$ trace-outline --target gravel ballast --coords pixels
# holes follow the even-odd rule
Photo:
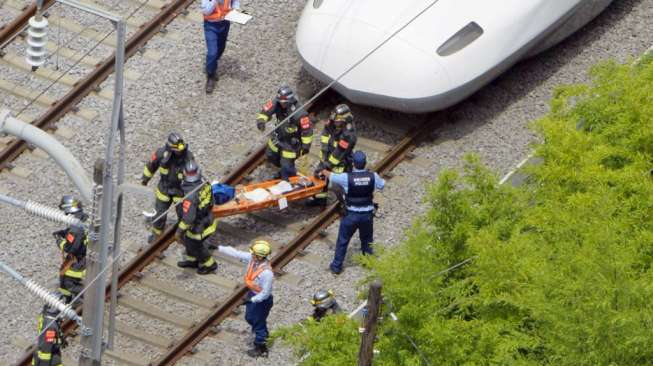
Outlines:
[[[305,77],[295,50],[293,35],[304,1],[243,1],[243,5],[255,18],[247,27],[232,25],[227,49],[220,62],[220,80],[214,95],[204,95],[204,43],[201,24],[179,18],[167,27],[183,37],[180,41],[157,36],[145,47],[162,55],[159,62],[137,54],[128,61],[127,68],[143,75],[136,81],[126,80],[125,117],[128,143],[126,169],[128,183],[138,184],[144,161],[163,142],[170,131],[176,130],[186,138],[208,178],[219,178],[225,169],[243,161],[243,152],[263,141],[254,124],[255,113],[283,82],[310,90],[314,87]],[[653,0],[614,2],[602,15],[560,45],[533,59],[520,63],[466,101],[445,112],[446,120],[414,153],[429,164],[410,162],[399,164],[381,197],[383,215],[375,221],[375,240],[379,245],[392,246],[400,242],[414,217],[425,210],[421,200],[425,185],[443,168],[460,166],[460,159],[466,152],[476,152],[499,175],[508,171],[529,153],[529,144],[537,139],[526,126],[545,113],[555,85],[588,81],[587,70],[593,63],[610,58],[625,61],[640,54],[653,43],[653,36],[647,27],[653,16]],[[294,261],[285,270],[303,279],[297,287],[279,280],[275,284],[275,305],[268,321],[271,328],[296,322],[310,314],[309,296],[319,287],[333,288],[344,310],[353,310],[358,302],[359,282],[366,274],[349,260],[344,273],[336,278],[326,270],[333,253],[337,224],[329,228],[327,238],[313,243],[308,250],[323,260],[318,266]],[[50,233],[60,227],[2,204],[0,208],[0,231],[5,239],[0,259],[28,277],[53,289],[60,257]],[[0,175],[0,192],[22,199],[30,199],[56,207],[62,194],[77,191],[51,160],[24,153],[14,164],[32,173],[26,178],[4,170]],[[283,365],[296,363],[289,350],[281,345],[274,345],[269,358],[253,361],[243,354],[250,335],[242,315],[226,320],[220,327],[230,330],[235,342],[224,341],[219,337],[209,337],[198,346],[201,355],[184,358],[181,365],[205,365],[207,354],[212,364],[255,365]],[[22,351],[13,342],[12,337],[34,338],[41,303],[5,275],[1,275],[0,284],[6,299],[0,309],[2,328],[10,330],[0,345],[0,364],[10,364]],[[104,155],[104,142],[110,114],[110,103],[92,96],[79,105],[99,111],[99,116],[92,123],[70,115],[61,120],[62,132],[56,136],[80,161],[89,173],[95,159]],[[123,244],[136,249],[144,244],[146,233],[141,211],[152,207],[152,199],[130,194],[126,198],[123,222]],[[392,144],[398,140],[398,135],[375,126],[373,121],[384,116],[400,123],[405,119],[420,120],[415,117],[354,106],[354,114],[360,117],[358,129],[362,136]],[[172,303],[158,294],[129,285],[125,293],[192,319],[200,319],[204,312],[195,307]],[[282,243],[292,238],[293,233],[249,217],[225,220],[254,236],[269,236]],[[217,297],[227,292],[194,279],[187,280],[170,268],[159,266],[146,272],[198,294],[207,289]],[[138,327],[153,334],[170,332],[167,324],[120,311],[122,320],[139,323]],[[156,350],[131,344],[120,337],[119,346],[131,353],[153,354]],[[224,263],[219,273],[238,281],[244,269]],[[247,243],[217,234],[213,242],[243,247]],[[0,92],[4,107],[21,108],[21,101]],[[317,211],[293,207],[292,212],[307,214],[296,221],[303,222]],[[3,23],[16,14],[0,8],[0,19]],[[359,242],[356,235],[351,244],[351,255],[359,252]],[[181,246],[174,244],[166,254],[176,257]],[[143,9],[139,17],[150,17],[155,11]],[[15,70],[2,66],[3,79]],[[199,0],[189,10],[198,12]],[[102,85],[112,87],[112,77]],[[82,47],[83,41],[67,47]],[[23,76],[11,74],[13,81]],[[14,52],[25,52],[16,46]]]

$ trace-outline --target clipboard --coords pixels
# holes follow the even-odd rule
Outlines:
[[[230,21],[240,24],[245,24],[254,17],[251,17],[253,16],[241,12],[236,10],[231,10],[225,17],[224,19]]]

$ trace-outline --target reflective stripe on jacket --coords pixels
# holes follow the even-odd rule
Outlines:
[[[205,21],[214,22],[223,20],[224,18],[231,9],[231,0],[224,0],[222,5],[218,4],[216,4],[215,8],[213,13],[209,15],[204,15],[204,19]]]
[[[245,285],[252,291],[256,293],[261,292],[261,288],[255,281],[258,276],[266,269],[270,269],[267,262],[261,263],[254,271],[254,265],[255,261],[251,260],[249,265],[244,279],[245,281]]]

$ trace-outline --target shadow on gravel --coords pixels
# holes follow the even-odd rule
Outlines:
[[[527,96],[552,77],[564,66],[571,62],[579,55],[588,49],[607,32],[611,30],[640,3],[646,0],[615,1],[592,21],[554,47],[532,58],[517,63],[493,81],[462,102],[443,111],[420,115],[409,114],[363,106],[352,106],[356,118],[356,127],[360,136],[391,144],[401,135],[399,128],[388,128],[393,124],[398,127],[417,124],[427,118],[437,118],[448,122],[438,126],[422,144],[428,144],[439,137],[457,140],[462,138],[505,112],[508,107],[526,97],[532,99],[526,101],[529,107],[512,117],[525,123],[544,114],[548,109],[548,102],[552,89],[546,90],[547,97]],[[311,85],[320,84],[302,69],[299,79]],[[588,69],[584,68],[578,74],[583,78]],[[596,55],[598,61],[602,55]],[[575,80],[566,80],[571,83]],[[591,61],[588,66],[595,63]]]
[[[493,81],[462,102],[444,111],[447,115],[448,124],[456,124],[456,130],[452,138],[457,139],[462,137],[501,114],[511,105],[528,95],[558,72],[560,68],[571,62],[579,55],[588,49],[607,32],[632,11],[643,0],[629,0],[625,1],[615,1],[594,19],[576,32],[552,48],[540,54],[517,63]],[[544,114],[548,109],[548,96],[543,104],[533,96],[528,106],[535,112],[529,116],[536,118]],[[588,70],[584,67],[578,77],[583,79]],[[601,59],[601,55],[597,55],[597,62]],[[552,95],[552,88],[547,94]],[[572,83],[576,80],[566,80]],[[591,61],[588,66],[595,63]]]

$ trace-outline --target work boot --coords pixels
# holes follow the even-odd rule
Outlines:
[[[214,75],[208,75],[207,77],[206,86],[205,88],[206,94],[212,94],[212,93],[214,90],[217,79],[218,78]]]
[[[268,350],[266,344],[260,344],[254,343],[254,347],[246,351],[247,355],[253,358],[264,357],[268,357]]]
[[[184,260],[183,261],[179,261],[177,262],[177,266],[181,268],[198,268],[198,261]]]
[[[209,274],[212,273],[216,271],[218,267],[217,262],[214,262],[212,265],[208,266],[199,266],[197,270],[197,273],[201,275]]]

